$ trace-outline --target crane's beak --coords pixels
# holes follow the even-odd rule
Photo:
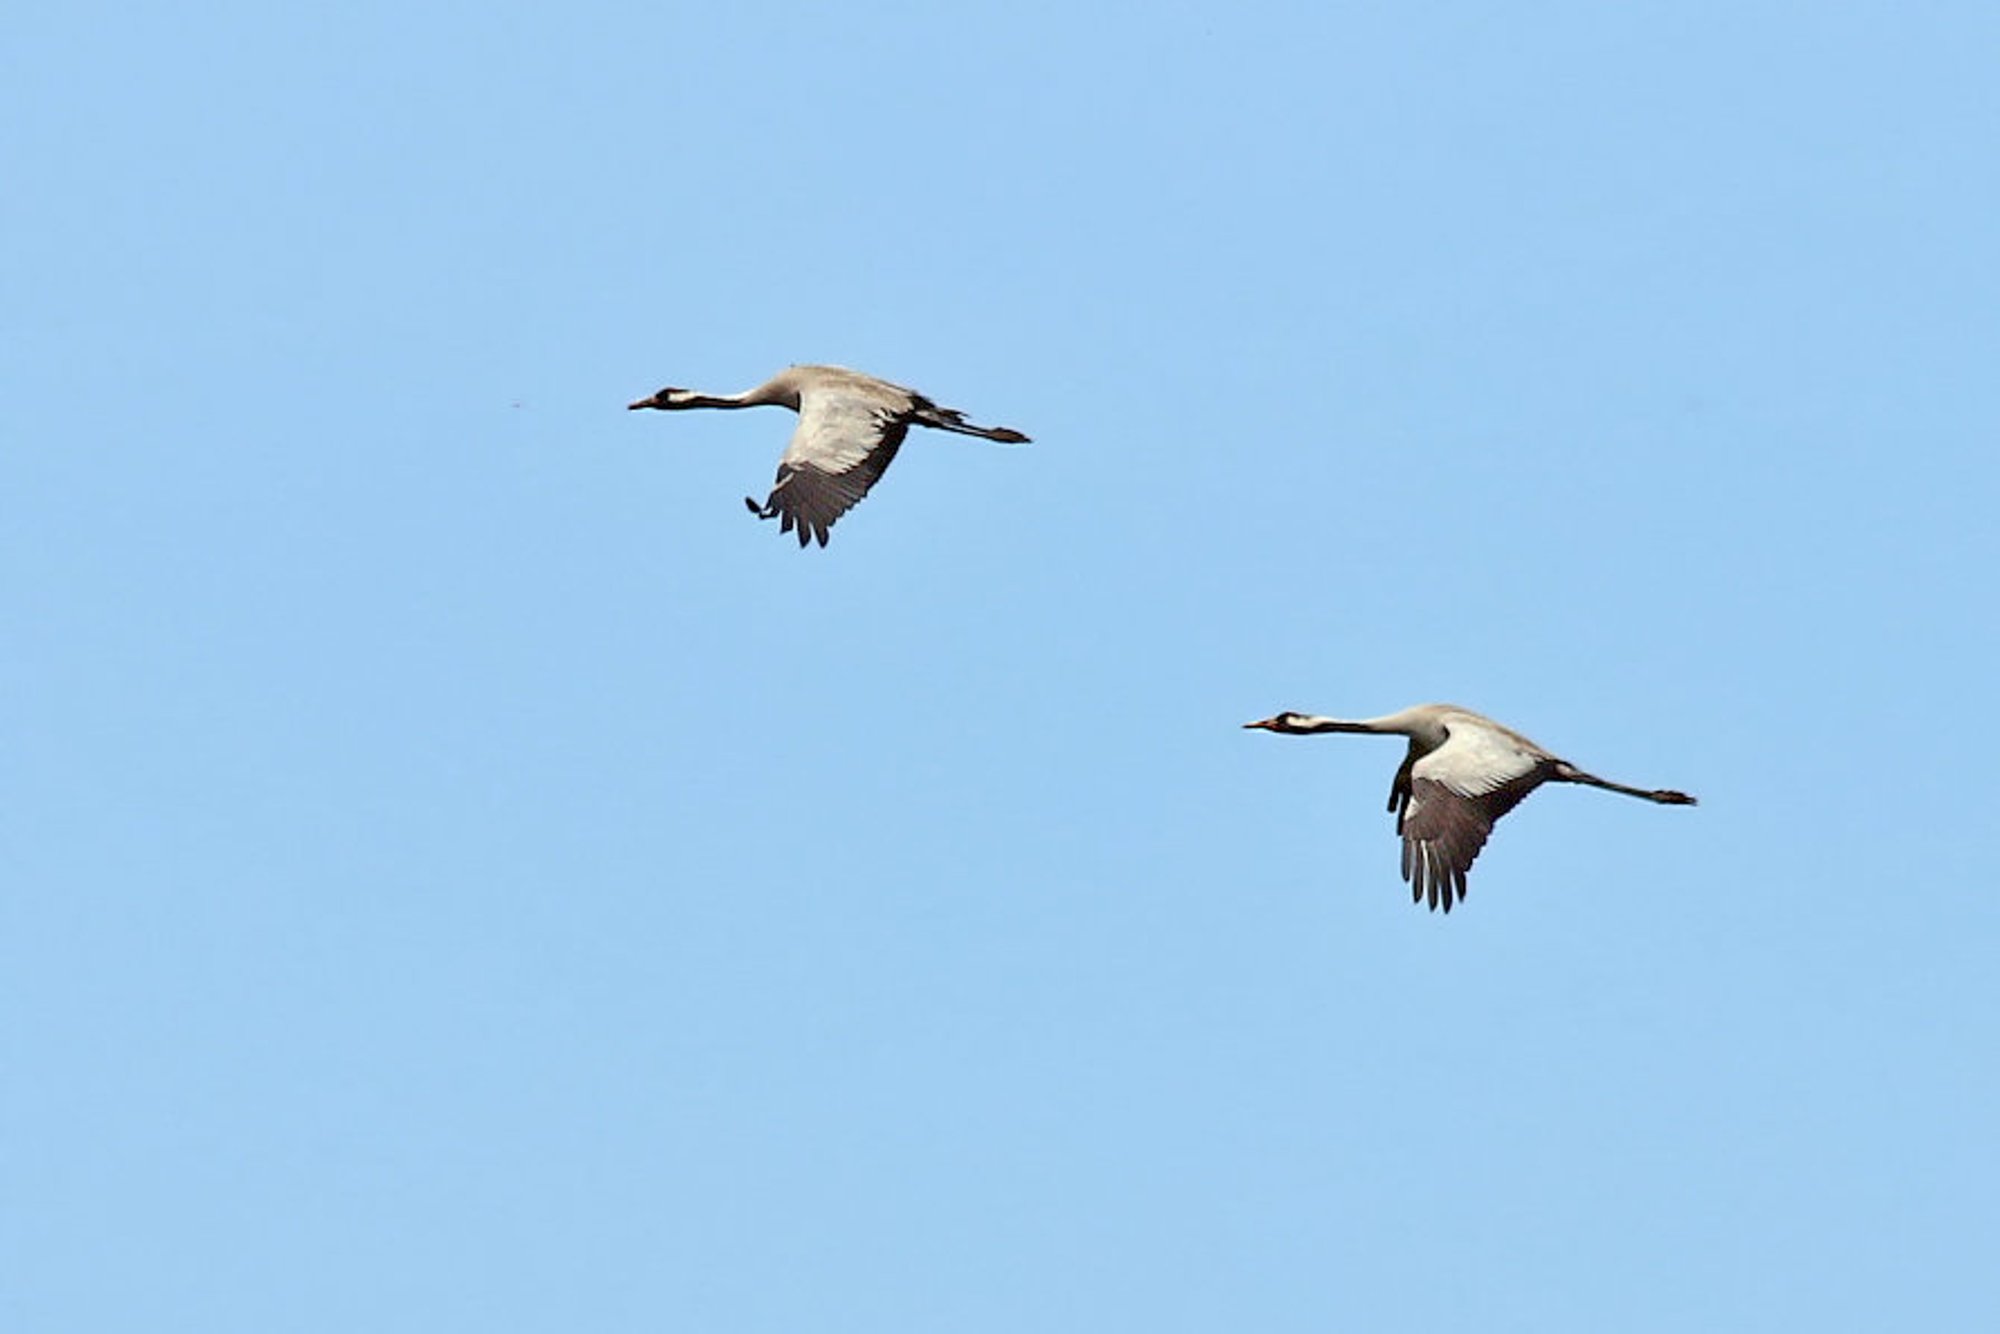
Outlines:
[[[627,405],[629,410],[656,408],[660,406],[659,395],[655,394],[632,402]]]
[[[1277,730],[1277,717],[1257,721],[1249,722],[1242,725],[1244,729]]]

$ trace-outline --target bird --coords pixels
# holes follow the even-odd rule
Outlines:
[[[758,519],[780,518],[780,532],[796,531],[801,549],[815,539],[824,548],[832,525],[867,494],[891,463],[912,424],[1007,443],[1028,443],[1031,437],[1010,428],[974,425],[958,410],[943,407],[916,391],[849,369],[827,365],[794,365],[743,394],[716,396],[670,386],[627,405],[631,410],[733,409],[764,405],[787,406],[800,419],[777,469],[774,487],[763,504],[745,496],[745,504]]]
[[[1409,738],[1408,751],[1393,779],[1388,805],[1402,840],[1401,878],[1411,886],[1414,900],[1448,912],[1466,896],[1467,873],[1496,823],[1545,781],[1583,784],[1665,805],[1696,805],[1696,798],[1677,790],[1647,790],[1616,783],[1585,772],[1508,727],[1475,712],[1449,704],[1425,704],[1368,720],[1348,721],[1287,711],[1243,726],[1289,735],[1340,733],[1399,735]]]

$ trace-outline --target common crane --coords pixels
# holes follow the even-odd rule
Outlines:
[[[1407,736],[1409,749],[1394,777],[1388,803],[1402,841],[1402,878],[1412,886],[1413,900],[1447,912],[1466,895],[1466,875],[1496,822],[1545,781],[1583,784],[1667,805],[1695,805],[1696,798],[1675,790],[1645,790],[1605,780],[1575,767],[1512,729],[1472,711],[1449,705],[1429,703],[1368,720],[1347,721],[1287,711],[1243,726],[1285,734],[1355,733]]]
[[[941,406],[913,390],[845,368],[803,364],[791,367],[743,394],[716,396],[668,386],[628,407],[669,411],[703,408],[731,409],[765,405],[784,406],[798,413],[799,421],[778,467],[774,487],[762,504],[747,496],[744,503],[760,519],[780,518],[782,533],[796,530],[801,548],[814,539],[825,547],[832,524],[862,499],[890,465],[912,424],[1008,443],[1026,443],[1030,437],[1016,430],[970,424],[961,412]]]

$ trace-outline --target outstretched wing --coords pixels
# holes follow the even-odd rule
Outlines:
[[[1467,874],[1497,821],[1551,775],[1554,761],[1530,742],[1476,720],[1448,723],[1445,743],[1407,764],[1407,780],[1402,770],[1391,799],[1402,841],[1402,878],[1412,886],[1413,899],[1447,911],[1465,896]]]
[[[776,482],[759,515],[780,518],[783,532],[797,531],[801,547],[816,539],[824,547],[831,525],[865,496],[894,458],[907,432],[906,405],[902,408],[858,387],[838,385],[808,389],[801,397],[799,423],[777,469]]]

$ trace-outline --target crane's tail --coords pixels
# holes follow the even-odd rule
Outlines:
[[[919,402],[913,415],[915,420],[924,425],[937,429],[974,436],[1003,443],[1028,443],[1031,437],[1019,431],[1003,427],[987,427],[968,422],[961,411],[941,407],[926,400]]]

